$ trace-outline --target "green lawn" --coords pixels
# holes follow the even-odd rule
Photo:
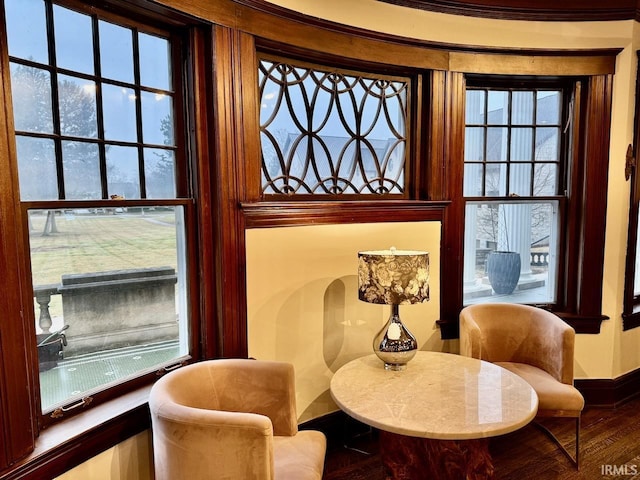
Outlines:
[[[55,222],[58,233],[43,234],[47,213],[31,213],[30,240],[33,286],[59,283],[62,274],[97,272],[122,269],[167,266],[177,267],[175,216],[173,211],[164,211],[158,212],[124,212],[113,214],[94,214],[76,211],[56,214]]]

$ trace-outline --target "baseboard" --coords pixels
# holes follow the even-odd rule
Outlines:
[[[299,430],[315,430],[323,432],[327,438],[327,443],[329,448],[346,446],[352,443],[353,440],[363,435],[371,434],[370,427],[350,417],[345,413],[341,411],[336,411],[308,421],[299,425]]]
[[[614,379],[576,379],[574,383],[576,387],[583,395],[587,406],[593,406],[614,408],[640,394],[640,369],[636,369],[621,376]]]

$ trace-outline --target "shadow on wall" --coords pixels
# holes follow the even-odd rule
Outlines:
[[[335,280],[328,285],[324,295],[323,336],[323,358],[327,367],[334,373],[343,365],[356,358],[371,353],[371,342],[375,333],[380,327],[380,316],[363,315],[357,304],[353,306],[347,304],[353,298],[357,303],[358,275],[350,275]],[[369,340],[363,343],[363,338]],[[364,345],[369,345],[368,350]]]

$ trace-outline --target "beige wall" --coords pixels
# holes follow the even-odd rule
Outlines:
[[[153,478],[152,471],[151,436],[148,430],[124,441],[112,448],[56,478],[56,480],[147,480]]]
[[[298,413],[300,422],[338,410],[329,395],[329,381],[337,369],[354,358],[372,353],[372,339],[389,317],[391,307],[358,301],[357,280],[358,251],[387,249],[394,245],[397,249],[429,251],[430,257],[430,302],[400,307],[400,317],[417,339],[421,349],[451,351],[452,346],[441,340],[435,322],[439,317],[440,222],[414,222],[408,223],[352,224],[273,228],[246,231],[249,356],[292,362],[296,368]]]
[[[416,241],[404,243],[388,225],[372,226],[297,227],[247,231],[247,265],[249,300],[249,347],[250,355],[294,361],[298,377],[298,402],[301,421],[314,417],[333,407],[327,390],[332,372],[351,357],[370,352],[370,338],[388,315],[384,308],[359,302],[349,295],[355,295],[355,252],[360,249],[385,247],[394,242],[398,248],[425,248],[431,252],[432,301],[425,305],[402,308],[401,316],[415,333],[424,349],[456,349],[440,340],[433,323],[438,315],[439,224],[398,225]],[[279,5],[338,22],[390,33],[440,42],[506,47],[549,48],[623,48],[618,60],[614,89],[604,280],[603,310],[611,319],[604,322],[600,335],[578,335],[576,354],[576,376],[582,378],[613,378],[640,367],[640,331],[622,332],[621,317],[629,186],[624,180],[624,161],[626,149],[632,138],[634,89],[636,68],[635,51],[639,47],[637,22],[525,22],[477,19],[416,11],[372,0],[270,0]],[[148,439],[139,435],[64,475],[62,479],[146,479],[146,474],[130,473],[129,466],[145,473],[149,460]]]

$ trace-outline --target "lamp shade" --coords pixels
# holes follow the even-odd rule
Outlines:
[[[405,250],[397,250],[392,248],[388,250],[372,251],[363,251],[358,253],[359,299],[368,303],[395,305],[423,303],[429,300],[429,256],[428,252]]]

